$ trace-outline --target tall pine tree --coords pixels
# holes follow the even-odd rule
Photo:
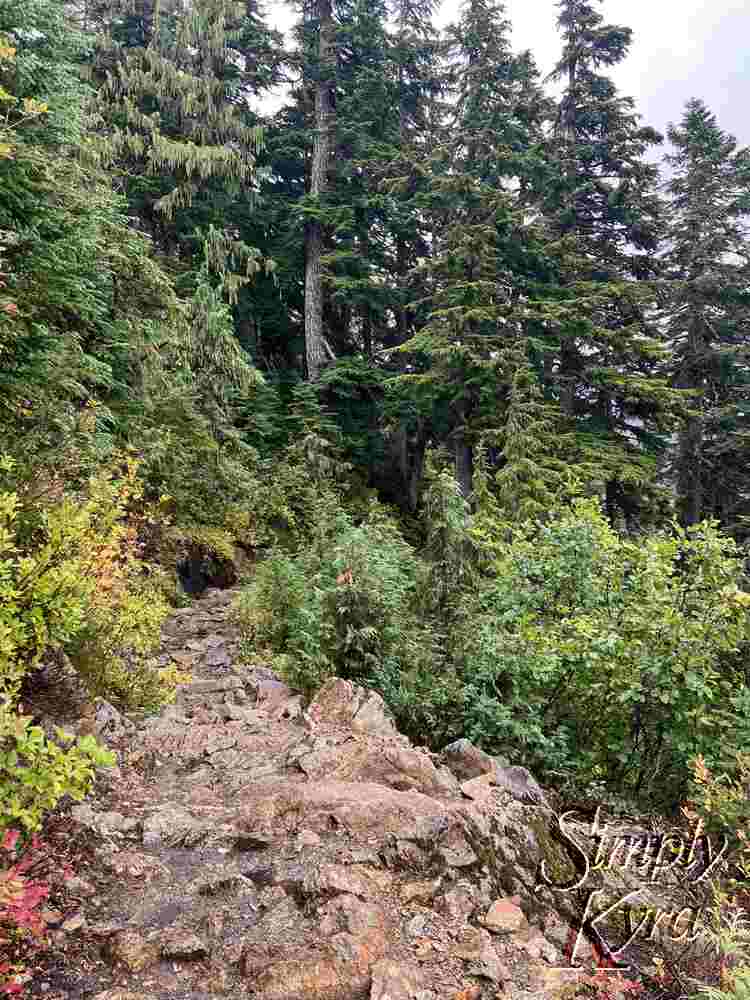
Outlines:
[[[601,71],[621,63],[630,48],[632,34],[629,28],[604,23],[597,0],[558,0],[558,22],[564,49],[552,76],[563,83],[551,144],[546,194],[542,202],[558,258],[559,308],[549,314],[550,352],[546,372],[566,415],[576,423],[582,465],[606,484],[609,505],[638,510],[638,493],[653,484],[657,460],[677,397],[660,374],[667,352],[652,321],[655,305],[660,208],[656,190],[657,168],[644,157],[651,146],[661,141],[659,134],[641,124],[632,99],[619,94],[612,80]]]
[[[714,114],[699,100],[691,100],[678,126],[671,126],[668,135],[674,151],[667,156],[669,207],[665,257],[671,289],[667,318],[676,385],[690,391],[690,412],[680,432],[675,462],[677,491],[682,519],[689,525],[709,516],[719,517],[726,525],[738,530],[738,517],[747,517],[750,507],[747,491],[747,464],[750,454],[750,150],[738,148],[736,140],[721,129]]]
[[[520,410],[534,401],[531,340],[539,320],[536,298],[547,265],[538,227],[526,210],[526,200],[540,170],[545,104],[529,54],[514,55],[508,43],[509,26],[502,6],[492,0],[467,0],[459,22],[450,32],[450,75],[455,99],[429,163],[429,186],[420,201],[432,227],[431,257],[417,268],[430,310],[427,324],[402,348],[413,355],[419,372],[404,378],[412,384],[422,407],[430,407],[434,434],[450,444],[463,495],[471,495],[476,448],[482,443],[492,448],[496,464],[505,465],[510,454],[506,424],[512,408],[515,428],[524,424]],[[524,423],[529,433],[541,425],[537,420]]]

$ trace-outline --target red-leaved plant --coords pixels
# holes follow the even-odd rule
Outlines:
[[[37,861],[41,845],[37,836],[33,837],[26,850],[20,850],[20,833],[15,830],[7,830],[0,842],[0,952],[12,959],[0,961],[0,994],[20,994],[23,989],[18,977],[24,972],[23,955],[45,945],[47,940],[45,919],[41,908],[49,893],[49,886],[26,875]]]

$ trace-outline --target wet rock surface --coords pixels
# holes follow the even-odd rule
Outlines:
[[[97,782],[97,793],[72,811],[78,824],[97,838],[98,882],[80,893],[78,934],[89,943],[95,966],[61,994],[110,1000],[255,997],[266,1000],[477,1000],[482,998],[554,996],[576,907],[538,879],[542,861],[560,880],[575,873],[570,857],[548,833],[556,821],[539,786],[523,768],[511,768],[460,740],[440,756],[412,746],[398,733],[380,696],[338,678],[327,682],[305,712],[298,696],[262,665],[241,663],[230,608],[233,592],[210,591],[193,606],[175,612],[165,625],[161,663],[191,670],[192,677],[160,717],[121,725],[108,709],[101,714],[119,758],[116,780]]]

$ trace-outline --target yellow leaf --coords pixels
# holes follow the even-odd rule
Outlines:
[[[32,114],[37,115],[46,113],[48,110],[48,104],[44,102],[40,102],[30,98],[25,98],[23,104],[25,114]]]

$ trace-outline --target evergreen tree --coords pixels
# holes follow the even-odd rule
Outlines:
[[[513,55],[508,43],[509,26],[500,5],[489,0],[468,0],[459,23],[451,31],[451,76],[456,98],[452,113],[445,123],[441,141],[430,160],[430,187],[420,200],[432,223],[432,255],[417,271],[429,296],[430,320],[402,349],[422,358],[423,373],[408,377],[425,403],[433,408],[433,426],[441,438],[449,440],[455,459],[456,473],[465,497],[472,493],[474,453],[481,440],[491,446],[500,465],[510,459],[505,427],[510,407],[519,417],[521,370],[534,380],[528,367],[533,351],[532,343],[539,320],[538,301],[549,264],[540,241],[541,231],[525,212],[525,200],[538,172],[545,104],[529,54]],[[529,434],[539,424],[527,422]]]
[[[132,228],[106,174],[90,152],[89,93],[78,72],[78,62],[91,42],[71,27],[58,3],[6,4],[0,11],[2,85],[6,107],[11,103],[20,110],[12,134],[12,156],[0,160],[0,220],[3,280],[0,319],[3,346],[0,350],[0,447],[37,469],[40,478],[73,480],[87,472],[133,432],[144,412],[146,386],[157,377],[154,362],[178,336],[180,309],[169,279],[151,257],[148,240]]]
[[[313,94],[314,114],[313,144],[310,169],[309,199],[306,209],[305,242],[305,346],[308,378],[312,381],[316,380],[326,359],[323,319],[324,310],[323,279],[324,223],[321,214],[324,199],[329,185],[328,178],[336,124],[334,99],[336,70],[336,33],[333,15],[332,0],[315,0],[312,22],[308,27],[315,39],[314,57],[308,61],[306,69]]]
[[[547,363],[548,382],[555,386],[564,412],[577,423],[582,462],[606,483],[610,497],[636,493],[654,482],[655,461],[678,399],[661,375],[667,352],[652,321],[656,299],[657,250],[660,230],[660,208],[656,192],[657,168],[644,159],[649,147],[662,140],[657,132],[641,125],[631,98],[623,97],[602,70],[619,64],[629,51],[632,34],[627,27],[605,24],[597,6],[600,0],[559,0],[558,24],[563,37],[563,51],[552,77],[565,83],[554,129],[543,209],[558,260],[559,308],[549,315],[550,352]]]
[[[669,205],[665,260],[671,289],[667,318],[675,385],[690,391],[690,413],[680,432],[675,462],[678,499],[683,520],[688,525],[714,515],[737,530],[737,519],[748,514],[747,469],[750,422],[750,367],[748,363],[750,327],[750,150],[738,148],[736,140],[721,129],[714,114],[699,100],[689,101],[679,126],[671,126],[668,135],[674,151],[667,156]]]
[[[250,121],[244,105],[252,94],[237,47],[245,33],[255,31],[255,21],[236,0],[210,0],[182,5],[174,0],[146,0],[135,8],[126,0],[109,0],[101,15],[105,35],[98,57],[99,74],[103,74],[99,107],[109,127],[107,152],[121,167],[128,200],[161,250],[200,268],[203,241],[215,232],[225,239],[237,231],[230,221],[233,205],[252,202],[257,187],[256,158],[263,138],[260,129]],[[258,253],[236,240],[232,243],[238,273],[247,277],[259,270]]]
[[[388,162],[378,170],[381,190],[388,194],[388,235],[385,262],[388,272],[393,314],[381,335],[382,343],[386,346],[404,343],[415,330],[420,317],[410,306],[419,294],[413,279],[412,263],[429,255],[429,232],[415,199],[425,188],[426,180],[420,165],[431,150],[436,126],[440,121],[448,81],[442,59],[443,45],[433,25],[436,0],[394,0],[392,6],[393,28],[388,35],[388,58],[396,89],[394,100],[398,108],[398,138],[386,152]]]

